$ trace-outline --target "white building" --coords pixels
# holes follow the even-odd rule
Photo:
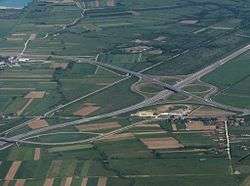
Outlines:
[[[20,58],[19,57],[18,62],[28,62],[30,60],[27,58]]]

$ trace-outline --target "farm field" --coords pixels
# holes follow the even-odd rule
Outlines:
[[[212,0],[194,0],[190,1],[176,0],[78,0],[40,0],[28,3],[23,9],[0,9],[0,185],[7,186],[166,186],[248,186],[250,182],[250,137],[250,75],[250,1]]]
[[[250,108],[249,101],[249,84],[250,78],[249,80],[249,75],[250,63],[249,65],[250,53],[248,52],[244,54],[243,54],[236,59],[233,60],[229,63],[221,67],[217,70],[205,77],[204,78],[203,80],[216,86],[219,88],[219,92],[214,95],[213,98],[216,101],[226,104],[238,107],[246,108]]]

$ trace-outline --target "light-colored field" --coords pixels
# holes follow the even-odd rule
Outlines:
[[[11,73],[7,74],[8,73],[4,74],[0,74],[1,79],[5,78],[5,82],[8,79],[12,80],[15,79],[15,81],[24,81],[25,78],[25,81],[33,81],[37,79],[45,80],[48,79],[52,78],[52,75],[50,74],[29,74],[27,73],[23,74],[25,73],[19,74]]]
[[[59,174],[61,166],[63,162],[63,160],[53,160],[48,171],[48,173],[47,177],[50,178],[55,177]]]
[[[107,0],[107,6],[115,6],[115,0]]]
[[[37,129],[45,127],[49,126],[48,125],[47,121],[43,119],[38,118],[38,119],[33,120],[32,122],[28,124],[28,127],[32,129]]]
[[[96,8],[100,7],[100,2],[101,1],[97,0],[95,2],[95,7],[98,7]]]
[[[191,122],[187,124],[187,130],[215,130],[216,126],[214,125],[210,125],[206,126],[202,123],[204,122],[198,121],[191,121]]]
[[[34,160],[39,160],[40,158],[41,153],[41,149],[39,148],[35,148],[34,156]]]
[[[45,91],[32,91],[28,93],[25,97],[27,99],[40,99],[44,97],[45,93]]]
[[[14,34],[10,34],[15,37],[22,36],[26,36],[28,34],[24,33],[12,33]]]
[[[97,123],[89,124],[77,125],[76,128],[80,131],[95,131],[105,129],[109,129],[118,128],[122,126],[117,122],[108,122],[106,123]]]
[[[10,180],[7,180],[6,182],[5,180],[2,186],[9,186],[10,184]]]
[[[197,20],[183,20],[178,23],[182,24],[187,25],[192,25],[197,23],[199,21]]]
[[[172,149],[183,148],[184,146],[177,141],[177,140],[171,137],[166,137],[162,138],[145,138],[140,140],[146,145],[148,149],[153,149],[151,150],[158,149]]]
[[[50,79],[46,79],[34,78],[32,79],[25,79],[25,80],[25,81],[30,81],[34,82],[32,81],[39,82],[43,82],[52,83],[54,82],[48,82],[52,80]],[[12,81],[21,81],[21,83],[24,79],[17,79],[6,78],[4,79],[0,78],[0,81],[5,81],[3,82]]]
[[[58,4],[60,3],[64,4],[64,3],[68,4],[66,3],[74,3],[74,1],[72,0],[43,0],[46,2],[54,3],[58,3]]]
[[[54,69],[59,68],[66,69],[68,64],[69,63],[52,63],[50,67],[50,68]]]
[[[129,139],[133,139],[134,137],[135,136],[131,133],[123,133],[121,134],[114,134],[103,138],[102,140],[105,141],[119,141]]]
[[[23,179],[18,179],[15,184],[15,186],[24,186],[25,185],[25,181],[27,180]]]
[[[162,105],[164,106],[160,106],[156,108],[157,112],[157,113],[168,112],[170,111],[173,106],[171,105]]]
[[[249,186],[250,184],[250,176],[247,176],[244,180],[242,184],[239,186]]]
[[[60,147],[53,147],[48,149],[49,154],[50,153],[57,152],[72,151],[75,150],[88,149],[93,147],[93,145],[91,144],[82,144],[77,145],[63,146],[62,147],[58,146]]]
[[[205,107],[201,107],[193,111],[190,115],[192,117],[215,117],[228,116],[233,114],[230,112],[225,111],[214,108]]]
[[[177,131],[177,127],[175,123],[172,123],[172,129],[173,131]]]
[[[88,180],[87,176],[86,178],[85,176],[82,181],[81,186],[87,186]]]
[[[139,134],[141,130],[142,134],[144,132],[148,133],[146,132],[156,132],[156,133],[160,132],[164,133],[162,132],[167,132],[165,131],[161,128],[159,124],[141,124],[136,126],[132,129],[132,130],[134,134]]]
[[[139,124],[141,125],[136,125],[135,128],[161,128],[159,124]]]
[[[15,176],[16,173],[21,165],[22,162],[20,161],[14,161],[11,166],[8,172],[5,177],[5,180],[13,180]]]
[[[54,180],[54,178],[46,178],[45,182],[44,182],[43,186],[53,186]]]
[[[83,117],[88,115],[98,110],[100,107],[88,104],[89,105],[85,104],[81,109],[75,112],[74,111],[74,115]]]
[[[36,34],[34,33],[32,34],[31,34],[29,39],[31,40],[35,40],[36,36]]]
[[[2,88],[1,86],[0,90],[34,90],[34,88],[28,88],[14,87],[4,87]]]
[[[10,41],[23,41],[23,38],[14,38],[8,37],[7,40]]]
[[[97,186],[106,186],[107,184],[107,177],[99,177],[98,181]]]
[[[73,178],[71,177],[67,177],[65,181],[64,186],[70,186],[72,182]]]

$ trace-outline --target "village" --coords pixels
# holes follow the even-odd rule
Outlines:
[[[14,57],[4,56],[0,56],[0,70],[3,70],[7,68],[18,67],[20,66],[20,63],[28,62],[30,60],[27,58],[21,58],[16,56]]]

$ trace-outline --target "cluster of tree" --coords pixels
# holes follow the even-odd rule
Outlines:
[[[0,61],[7,61],[8,59],[9,58],[5,56],[1,56],[0,54]]]

